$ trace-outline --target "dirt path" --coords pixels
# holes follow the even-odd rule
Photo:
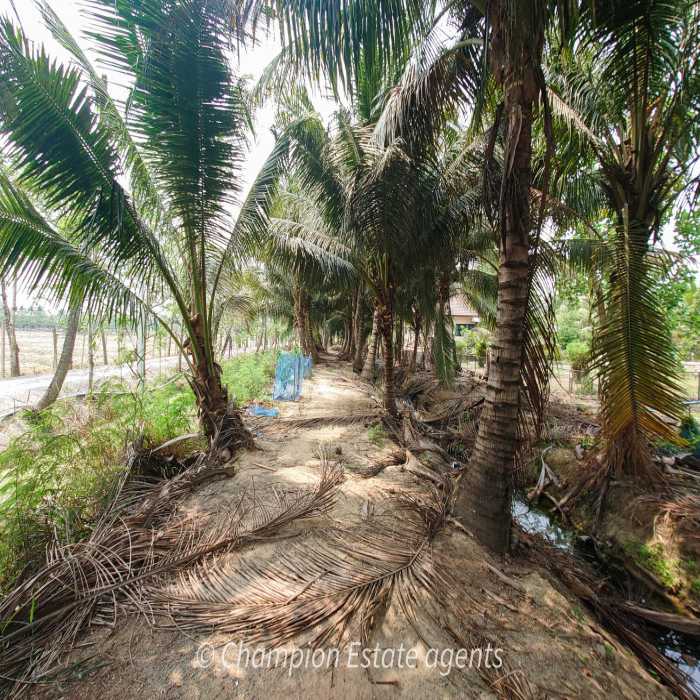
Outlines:
[[[333,475],[327,511],[304,519],[292,519],[274,535],[157,582],[150,605],[142,605],[142,613],[121,616],[114,630],[95,629],[72,657],[66,676],[83,680],[52,686],[45,695],[85,699],[170,698],[396,698],[446,697],[653,698],[671,697],[616,640],[603,631],[574,600],[552,586],[542,573],[521,562],[504,565],[491,559],[463,530],[442,521],[427,541],[415,536],[432,516],[428,506],[436,502],[432,484],[393,465],[372,478],[362,478],[362,469],[393,450],[366,421],[293,425],[291,419],[369,414],[378,406],[345,365],[334,363],[316,367],[298,403],[278,404],[282,418],[257,421],[259,449],[239,456],[234,477],[203,486],[181,505],[180,514],[194,522],[200,517],[227,522],[248,503],[251,523],[264,516],[260,503],[270,510],[305,493],[317,493],[319,483]],[[255,644],[240,646],[242,626],[253,634],[288,635],[276,648],[287,652],[265,657]],[[320,632],[328,635],[316,643],[324,656],[302,646]],[[336,632],[347,631],[338,654]],[[363,632],[369,635],[365,657],[361,653]],[[389,579],[381,573],[393,568],[398,573]],[[152,614],[158,622],[155,628],[146,621]],[[441,592],[434,601],[426,588]],[[291,638],[295,629],[306,630]]]

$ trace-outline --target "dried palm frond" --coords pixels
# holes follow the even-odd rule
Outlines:
[[[666,494],[649,494],[640,496],[630,503],[629,509],[633,510],[641,504],[652,504],[658,511],[654,521],[660,518],[665,522],[674,524],[692,539],[700,540],[700,495],[683,493],[673,496]]]
[[[361,640],[367,642],[376,618],[388,606],[394,592],[398,593],[400,606],[413,616],[419,597],[435,595],[445,575],[433,562],[430,544],[447,519],[447,500],[444,495],[436,491],[428,502],[403,497],[395,504],[403,515],[383,522],[380,529],[375,522],[348,531],[333,529],[321,536],[312,535],[303,543],[274,554],[274,559],[266,561],[256,552],[256,558],[237,561],[233,567],[226,557],[210,558],[180,575],[175,582],[149,594],[154,613],[161,615],[166,626],[175,625],[181,629],[197,631],[213,629],[235,635],[250,642],[281,644],[301,635],[311,634],[310,646],[341,645],[357,631]]]
[[[372,411],[373,412],[359,413],[339,414],[335,415],[331,414],[298,418],[284,418],[277,420],[268,427],[272,430],[288,430],[311,429],[321,426],[334,425],[340,426],[370,423],[381,420],[384,412]]]
[[[211,476],[221,474],[222,470],[204,470],[198,465],[168,481],[146,481],[124,476],[112,501],[86,542],[50,548],[45,566],[21,583],[0,602],[0,680],[4,681],[9,694],[19,694],[30,684],[41,684],[56,665],[60,657],[71,648],[78,634],[92,623],[113,624],[120,602],[147,613],[143,595],[144,585],[155,576],[196,564],[203,557],[235,550],[252,541],[267,538],[292,521],[321,514],[331,506],[338,486],[344,479],[342,469],[325,465],[320,479],[314,488],[285,493],[273,490],[274,501],[270,505],[258,494],[244,493],[231,511],[207,516],[203,521],[174,515],[178,500]]]
[[[530,557],[544,568],[551,570],[566,587],[592,610],[603,626],[612,632],[645,664],[656,673],[659,679],[673,691],[676,696],[682,700],[692,700],[693,696],[688,689],[688,677],[653,645],[644,638],[642,632],[634,623],[625,605],[615,601],[614,592],[608,588],[608,582],[601,582],[593,572],[587,569],[569,553],[548,544],[539,536],[521,534],[522,540],[530,545]]]
[[[363,478],[371,478],[376,476],[383,472],[386,468],[402,464],[406,461],[407,454],[405,449],[400,448],[394,450],[388,455],[373,461],[368,465],[355,470],[356,474]]]

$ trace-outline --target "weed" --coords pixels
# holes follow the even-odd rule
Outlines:
[[[239,405],[244,405],[253,401],[269,400],[272,392],[272,381],[274,377],[277,358],[277,352],[272,352],[244,355],[231,359],[223,364],[223,381],[229,388],[230,393],[234,396]]]
[[[374,445],[379,448],[383,446],[387,438],[387,435],[385,430],[381,423],[378,423],[373,425],[369,428],[367,433],[369,441]]]
[[[573,605],[571,610],[574,617],[579,623],[583,622],[585,617],[583,609],[578,605]]]
[[[627,553],[635,559],[639,565],[656,575],[661,582],[669,589],[673,589],[677,587],[678,583],[674,564],[665,558],[662,543],[648,544],[636,542],[628,542],[625,547]]]

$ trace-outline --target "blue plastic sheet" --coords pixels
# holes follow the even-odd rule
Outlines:
[[[303,379],[311,376],[312,362],[311,357],[305,357],[301,354],[297,353],[281,353],[277,362],[272,400],[288,400],[295,401],[299,399],[302,393]]]
[[[268,408],[255,404],[248,406],[248,414],[257,417],[261,416],[268,417],[275,417],[279,416],[279,410],[275,408]]]

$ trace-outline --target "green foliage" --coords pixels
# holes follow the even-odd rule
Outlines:
[[[256,354],[248,354],[239,356],[223,363],[223,381],[229,388],[230,392],[239,404],[245,404],[255,401],[269,400],[272,392],[272,382],[274,378],[278,353],[273,351]]]
[[[489,331],[483,328],[476,328],[471,330],[465,331],[461,337],[455,339],[458,352],[462,358],[469,356],[476,356],[478,362],[480,367],[485,367],[486,356],[489,345],[490,337]]]
[[[696,260],[700,250],[700,214],[693,212],[680,212],[675,220],[674,245],[679,250],[679,255],[672,258],[663,274],[659,276],[657,283],[659,297],[667,315],[674,343],[682,360],[692,360],[700,358],[700,289],[697,284],[696,275]]]
[[[584,294],[573,293],[567,294],[565,285],[561,285],[565,288],[559,291],[563,293],[556,309],[557,339],[564,356],[572,362],[569,352],[570,345],[577,355],[581,355],[584,351],[590,353],[590,349],[592,332],[590,320],[590,310],[587,298]]]
[[[691,586],[691,590],[694,595],[700,597],[700,578],[697,578],[692,581]]]
[[[145,448],[153,447],[180,435],[195,431],[197,424],[195,399],[184,378],[149,388],[142,394],[132,392],[115,381],[103,384],[90,400],[84,403],[60,402],[43,412],[26,412],[27,431],[14,439],[0,455],[0,590],[11,582],[24,566],[40,559],[54,531],[60,542],[75,542],[88,534],[115,482],[124,469],[124,451],[128,442],[143,434]],[[242,404],[269,397],[276,360],[275,351],[253,355],[242,355],[223,364],[224,381]]]
[[[579,340],[573,340],[565,347],[565,355],[571,364],[572,369],[580,372],[585,371],[591,358],[590,346]]]
[[[474,344],[474,353],[476,356],[480,367],[484,367],[486,363],[487,354],[489,346],[489,337],[484,333],[478,332],[476,336]]]
[[[675,589],[678,585],[679,581],[676,573],[676,566],[665,557],[663,545],[660,543],[649,544],[631,541],[625,544],[626,553],[634,558],[638,564],[652,573],[669,589]]]
[[[370,442],[377,447],[380,448],[383,446],[387,438],[387,435],[382,424],[378,423],[371,426],[368,430],[367,435]]]
[[[123,459],[125,444],[142,434],[145,447],[151,447],[193,429],[196,414],[194,399],[185,382],[181,381],[150,389],[140,396],[115,383],[104,384],[88,403],[60,403],[42,412],[25,413],[28,430],[13,440],[5,451],[0,454],[0,571],[13,571],[11,563],[22,552],[33,556],[33,543],[46,538],[54,528],[62,541],[74,541],[86,533],[115,479],[124,468]]]

